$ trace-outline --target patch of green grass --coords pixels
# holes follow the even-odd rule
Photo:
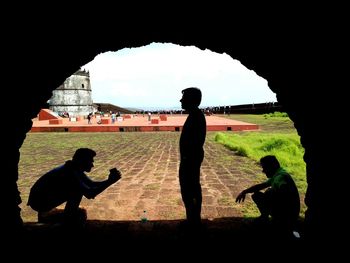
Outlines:
[[[254,218],[260,216],[260,213],[255,203],[251,200],[247,200],[248,196],[244,202],[241,207],[241,210],[245,218]]]
[[[235,152],[239,155],[248,157],[258,162],[261,157],[268,155],[275,155],[279,161],[282,167],[283,167],[292,174],[299,189],[305,194],[306,189],[306,182],[305,178],[306,170],[306,165],[303,159],[304,149],[301,145],[298,136],[294,134],[278,134],[274,133],[270,134],[257,133],[235,134],[221,133],[217,133],[215,139],[218,142],[224,145]]]
[[[235,206],[235,202],[233,198],[229,196],[223,196],[225,197],[218,198],[217,202],[218,202],[219,205],[234,207]]]
[[[297,134],[293,121],[290,119],[286,113],[280,113],[276,113],[266,114],[240,114],[220,115],[223,117],[240,121],[257,124],[260,128],[260,132],[267,133],[271,132],[286,133],[292,133]]]
[[[281,164],[292,176],[295,181],[301,196],[304,196],[307,188],[306,173],[306,165],[303,159],[304,153],[304,149],[300,142],[300,138],[295,129],[293,123],[289,118],[287,114],[277,112],[277,113],[261,115],[236,115],[224,116],[229,118],[260,125],[260,131],[239,132],[235,133],[229,132],[220,132],[215,134],[215,140],[236,153],[237,155],[244,156],[259,162],[260,158],[267,155],[275,155]],[[251,205],[246,205],[244,213],[248,217],[256,214],[254,203]],[[302,203],[301,210],[302,217],[306,209],[305,204]]]

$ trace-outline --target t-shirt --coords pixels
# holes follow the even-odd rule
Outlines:
[[[281,167],[280,167],[273,176],[266,181],[270,186],[271,184],[271,188],[276,190],[280,188],[282,185],[286,185],[289,184],[292,179],[288,172]]]
[[[280,167],[273,176],[266,181],[271,187],[272,193],[274,196],[274,203],[283,210],[287,210],[284,212],[297,217],[299,215],[300,207],[300,199],[298,190],[294,181],[291,176],[287,171]]]
[[[89,187],[88,185],[91,180],[85,173],[75,170],[72,164],[72,161],[68,161],[64,164],[51,170],[38,179],[32,187],[29,196],[28,203],[33,209],[42,211],[49,210],[61,204],[66,201],[72,194],[76,195],[79,194],[84,195],[87,191]]]
[[[182,131],[179,142],[180,146],[180,153],[181,161],[187,160],[191,162],[202,162],[204,156],[204,152],[203,147],[205,141],[206,135],[206,120],[204,115],[200,109],[196,109],[196,110],[190,113],[187,118],[183,126]]]

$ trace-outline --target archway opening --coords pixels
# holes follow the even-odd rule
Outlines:
[[[212,103],[209,101],[207,102],[203,101],[204,105],[206,103],[208,104],[202,106],[222,106],[226,107],[228,105],[236,105],[240,103],[234,103],[236,102],[231,103],[227,100],[225,99],[229,99],[231,95],[229,95],[225,92],[221,92],[220,93],[221,89],[217,87],[213,89],[208,91],[209,97],[213,98],[214,97],[219,94],[221,95],[221,99],[223,100],[217,103]],[[208,79],[204,80],[206,81],[199,83],[201,84],[191,84],[195,82],[189,82],[185,84],[181,85],[181,86],[178,90],[179,85],[173,85],[174,81],[171,81],[172,85],[170,85],[171,89],[164,89],[166,90],[159,89],[158,92],[171,97],[173,97],[177,97],[173,100],[177,102],[180,96],[176,96],[175,93],[181,94],[180,93],[180,91],[182,87],[191,86],[197,86],[201,87],[207,83]],[[150,199],[152,199],[149,197],[156,193],[155,191],[159,191],[160,192],[162,191],[167,192],[167,188],[162,189],[158,183],[152,179],[145,185],[144,190],[148,190],[148,194],[143,191],[143,193],[140,193],[140,196],[145,195],[144,198],[145,200]],[[222,214],[223,216],[226,212],[225,210],[226,206],[233,206],[236,204],[232,203],[232,199],[227,199],[229,194],[228,192],[227,192],[219,197],[222,198],[218,201],[217,199],[213,207],[217,207],[221,206],[222,210]],[[131,187],[138,184],[137,182],[132,182],[132,175],[135,171],[143,175],[141,171],[136,168],[132,166],[128,168],[124,168],[127,170],[126,177],[126,178],[130,178],[130,183],[128,187]],[[142,206],[142,202],[139,203],[134,205],[136,206],[134,207],[138,207],[130,213],[133,215],[133,220],[135,220],[139,218],[139,211],[143,210],[146,207]],[[132,153],[139,151],[142,148],[138,148],[136,151],[132,151],[123,156],[122,158],[126,157],[130,159],[135,161],[136,159],[141,160],[141,162],[147,163],[143,157],[138,156],[140,157],[135,158]],[[60,156],[65,157],[58,160],[54,160],[58,162],[56,163],[62,163],[63,159],[65,159],[70,158],[72,149],[78,145],[82,145],[78,143],[78,144],[69,145],[71,146],[70,150],[66,151],[66,154]],[[98,165],[100,166],[100,169],[98,169],[101,174],[97,176],[97,178],[104,173],[109,169],[109,167],[105,167],[104,164],[105,160],[101,160]],[[171,173],[175,176],[173,179],[176,178],[176,172],[175,170],[177,166],[176,163],[178,161],[174,161],[170,164],[171,165],[166,167],[168,173],[170,167],[172,167]],[[134,90],[138,89],[134,88],[124,87],[122,90],[130,92],[130,90],[132,90],[131,94],[135,100],[139,97],[136,95],[140,93],[136,92],[134,94]],[[175,203],[178,206],[174,209],[179,209],[178,205],[180,205],[181,200],[179,200],[180,196],[178,194],[178,198],[170,200],[169,202],[173,204]],[[254,99],[250,102],[251,104],[268,101],[272,101],[270,100],[272,99],[268,98],[263,101],[261,101]],[[107,146],[111,142],[102,138],[104,134],[102,134],[102,136],[97,141],[101,142],[102,140]],[[142,91],[143,95],[148,94],[154,94],[154,91],[148,90],[147,89]],[[158,176],[160,176],[159,169],[154,169],[153,176],[154,178]],[[208,168],[207,166],[208,173],[207,175],[210,180],[211,175],[210,174],[216,169]],[[46,156],[50,159],[50,155],[52,156],[57,155],[57,151],[56,154],[53,150],[53,152],[48,152]],[[108,152],[110,152],[112,156],[112,152],[114,151],[107,150],[103,150],[103,154],[102,155],[108,156]],[[120,199],[120,200],[119,204],[124,202],[125,203],[129,205],[131,203],[124,199]],[[245,91],[246,92],[243,93],[248,95],[248,97],[253,95],[252,94],[256,95],[258,93],[253,93]],[[160,157],[159,153],[159,149],[157,154],[157,152],[156,151],[153,155],[155,158]],[[135,192],[129,191],[129,195],[133,197],[135,197]],[[165,106],[162,105],[158,106],[159,105],[155,106],[155,107],[163,109]],[[171,143],[170,146],[171,147],[175,148],[177,144]],[[103,217],[104,212],[100,210],[102,217],[103,218],[107,219],[105,218],[111,219],[107,217]],[[180,74],[176,75],[175,73],[175,79],[177,78],[181,79]],[[164,78],[169,82],[169,77],[165,75],[164,74]],[[206,72],[207,77],[212,78],[214,77]],[[58,149],[65,146],[59,145],[57,144],[57,149]],[[207,209],[206,213],[211,213],[210,210],[212,209],[208,208]],[[214,75],[217,74],[222,73],[219,69]],[[163,105],[170,105],[170,107],[174,107],[175,106],[168,103]],[[242,104],[248,104],[249,102],[247,101],[243,101]],[[85,145],[87,145],[92,142],[87,140]],[[140,138],[144,135],[137,134],[137,137]],[[94,84],[92,81],[92,89],[95,90]],[[123,145],[121,140],[121,144],[119,146],[121,149]],[[108,91],[113,91],[112,88],[108,88]],[[116,157],[120,160],[121,158],[120,156],[113,156]],[[208,196],[208,202],[211,200],[210,196]],[[132,107],[133,105],[126,105],[125,106],[129,107]],[[242,92],[238,90],[238,94],[242,94]],[[114,97],[109,94],[108,95],[109,98]],[[152,213],[149,213],[149,215],[152,219]],[[162,99],[158,99],[158,101],[165,101]],[[21,177],[23,176],[21,170],[20,171]],[[231,60],[233,59],[229,57],[225,59],[229,59]],[[152,203],[153,202],[155,202],[151,200],[147,200]],[[115,204],[118,204],[118,198],[116,202]],[[168,205],[163,203],[164,207]],[[190,66],[187,70],[191,70]],[[94,72],[90,68],[91,73]],[[118,75],[118,71],[114,74]],[[32,135],[28,134],[28,138]],[[164,139],[162,139],[158,141],[164,141]],[[228,165],[225,169],[229,169]],[[163,172],[163,176],[167,174]],[[146,201],[143,201],[144,205],[145,205]],[[94,210],[96,210],[97,206],[96,207],[95,205]],[[125,220],[125,218],[121,218],[121,220]],[[169,59],[164,60],[169,62]],[[205,77],[201,76],[202,80]],[[216,84],[220,83],[217,80]],[[256,170],[253,173],[259,172]],[[141,181],[145,178],[141,178],[140,181]],[[175,219],[173,218],[165,218],[168,219]],[[115,151],[119,150],[118,149],[117,147]],[[24,155],[22,151],[22,158],[23,156]],[[138,163],[137,162],[136,166],[140,164]],[[180,213],[180,219],[183,214],[181,215]],[[215,85],[211,85],[212,88]],[[51,139],[55,140],[55,137]],[[19,185],[21,184],[19,179]],[[24,197],[24,202],[22,203],[25,203],[25,199]],[[98,204],[98,201],[94,203]],[[176,219],[179,216],[175,216]],[[115,218],[116,221],[119,218]],[[208,187],[208,192],[210,192],[209,189]],[[162,83],[164,87],[164,85],[166,84]],[[118,98],[118,93],[117,94],[116,98],[117,96]],[[142,105],[141,109],[144,106]],[[153,147],[157,147],[155,146],[150,146]],[[200,52],[204,52],[206,51],[202,51]],[[201,68],[202,70],[203,72],[203,68]],[[159,73],[159,69],[157,72]],[[120,92],[120,90],[116,91]],[[174,93],[173,95],[172,93],[173,91]],[[233,97],[237,97],[239,96],[235,96]],[[142,99],[144,100],[144,96]],[[124,105],[120,105],[120,106],[124,106]],[[23,151],[24,147],[22,147]],[[162,181],[166,181],[165,179]],[[193,65],[189,65],[192,66],[193,68]],[[139,104],[140,102],[136,103]],[[134,141],[135,143],[135,140],[131,140]],[[209,72],[211,72],[210,69]],[[75,138],[78,139],[78,137]],[[235,190],[238,191],[238,189]],[[148,207],[147,210],[149,210]],[[171,212],[168,213],[171,214]],[[98,88],[97,86],[96,89]],[[148,145],[150,144],[145,144]],[[126,164],[125,167],[127,166]],[[36,174],[39,175],[41,174]],[[102,207],[104,206],[99,206]]]

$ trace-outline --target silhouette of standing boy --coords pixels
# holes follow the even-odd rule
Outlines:
[[[182,108],[188,112],[188,116],[183,127],[180,139],[180,156],[179,179],[182,198],[186,211],[186,219],[189,226],[194,227],[200,226],[201,220],[202,192],[200,182],[200,169],[204,156],[203,146],[206,138],[206,120],[204,115],[200,109],[198,108],[200,104],[202,96],[200,89],[193,87],[192,87],[182,90],[182,97],[180,101]]]

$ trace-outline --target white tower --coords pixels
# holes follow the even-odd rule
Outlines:
[[[90,76],[88,71],[83,70],[79,70],[71,76],[65,80],[63,84],[53,91],[53,94],[49,102],[49,108],[53,111],[57,113],[68,112],[70,116],[88,115],[89,113],[94,111],[92,98],[91,93]]]

